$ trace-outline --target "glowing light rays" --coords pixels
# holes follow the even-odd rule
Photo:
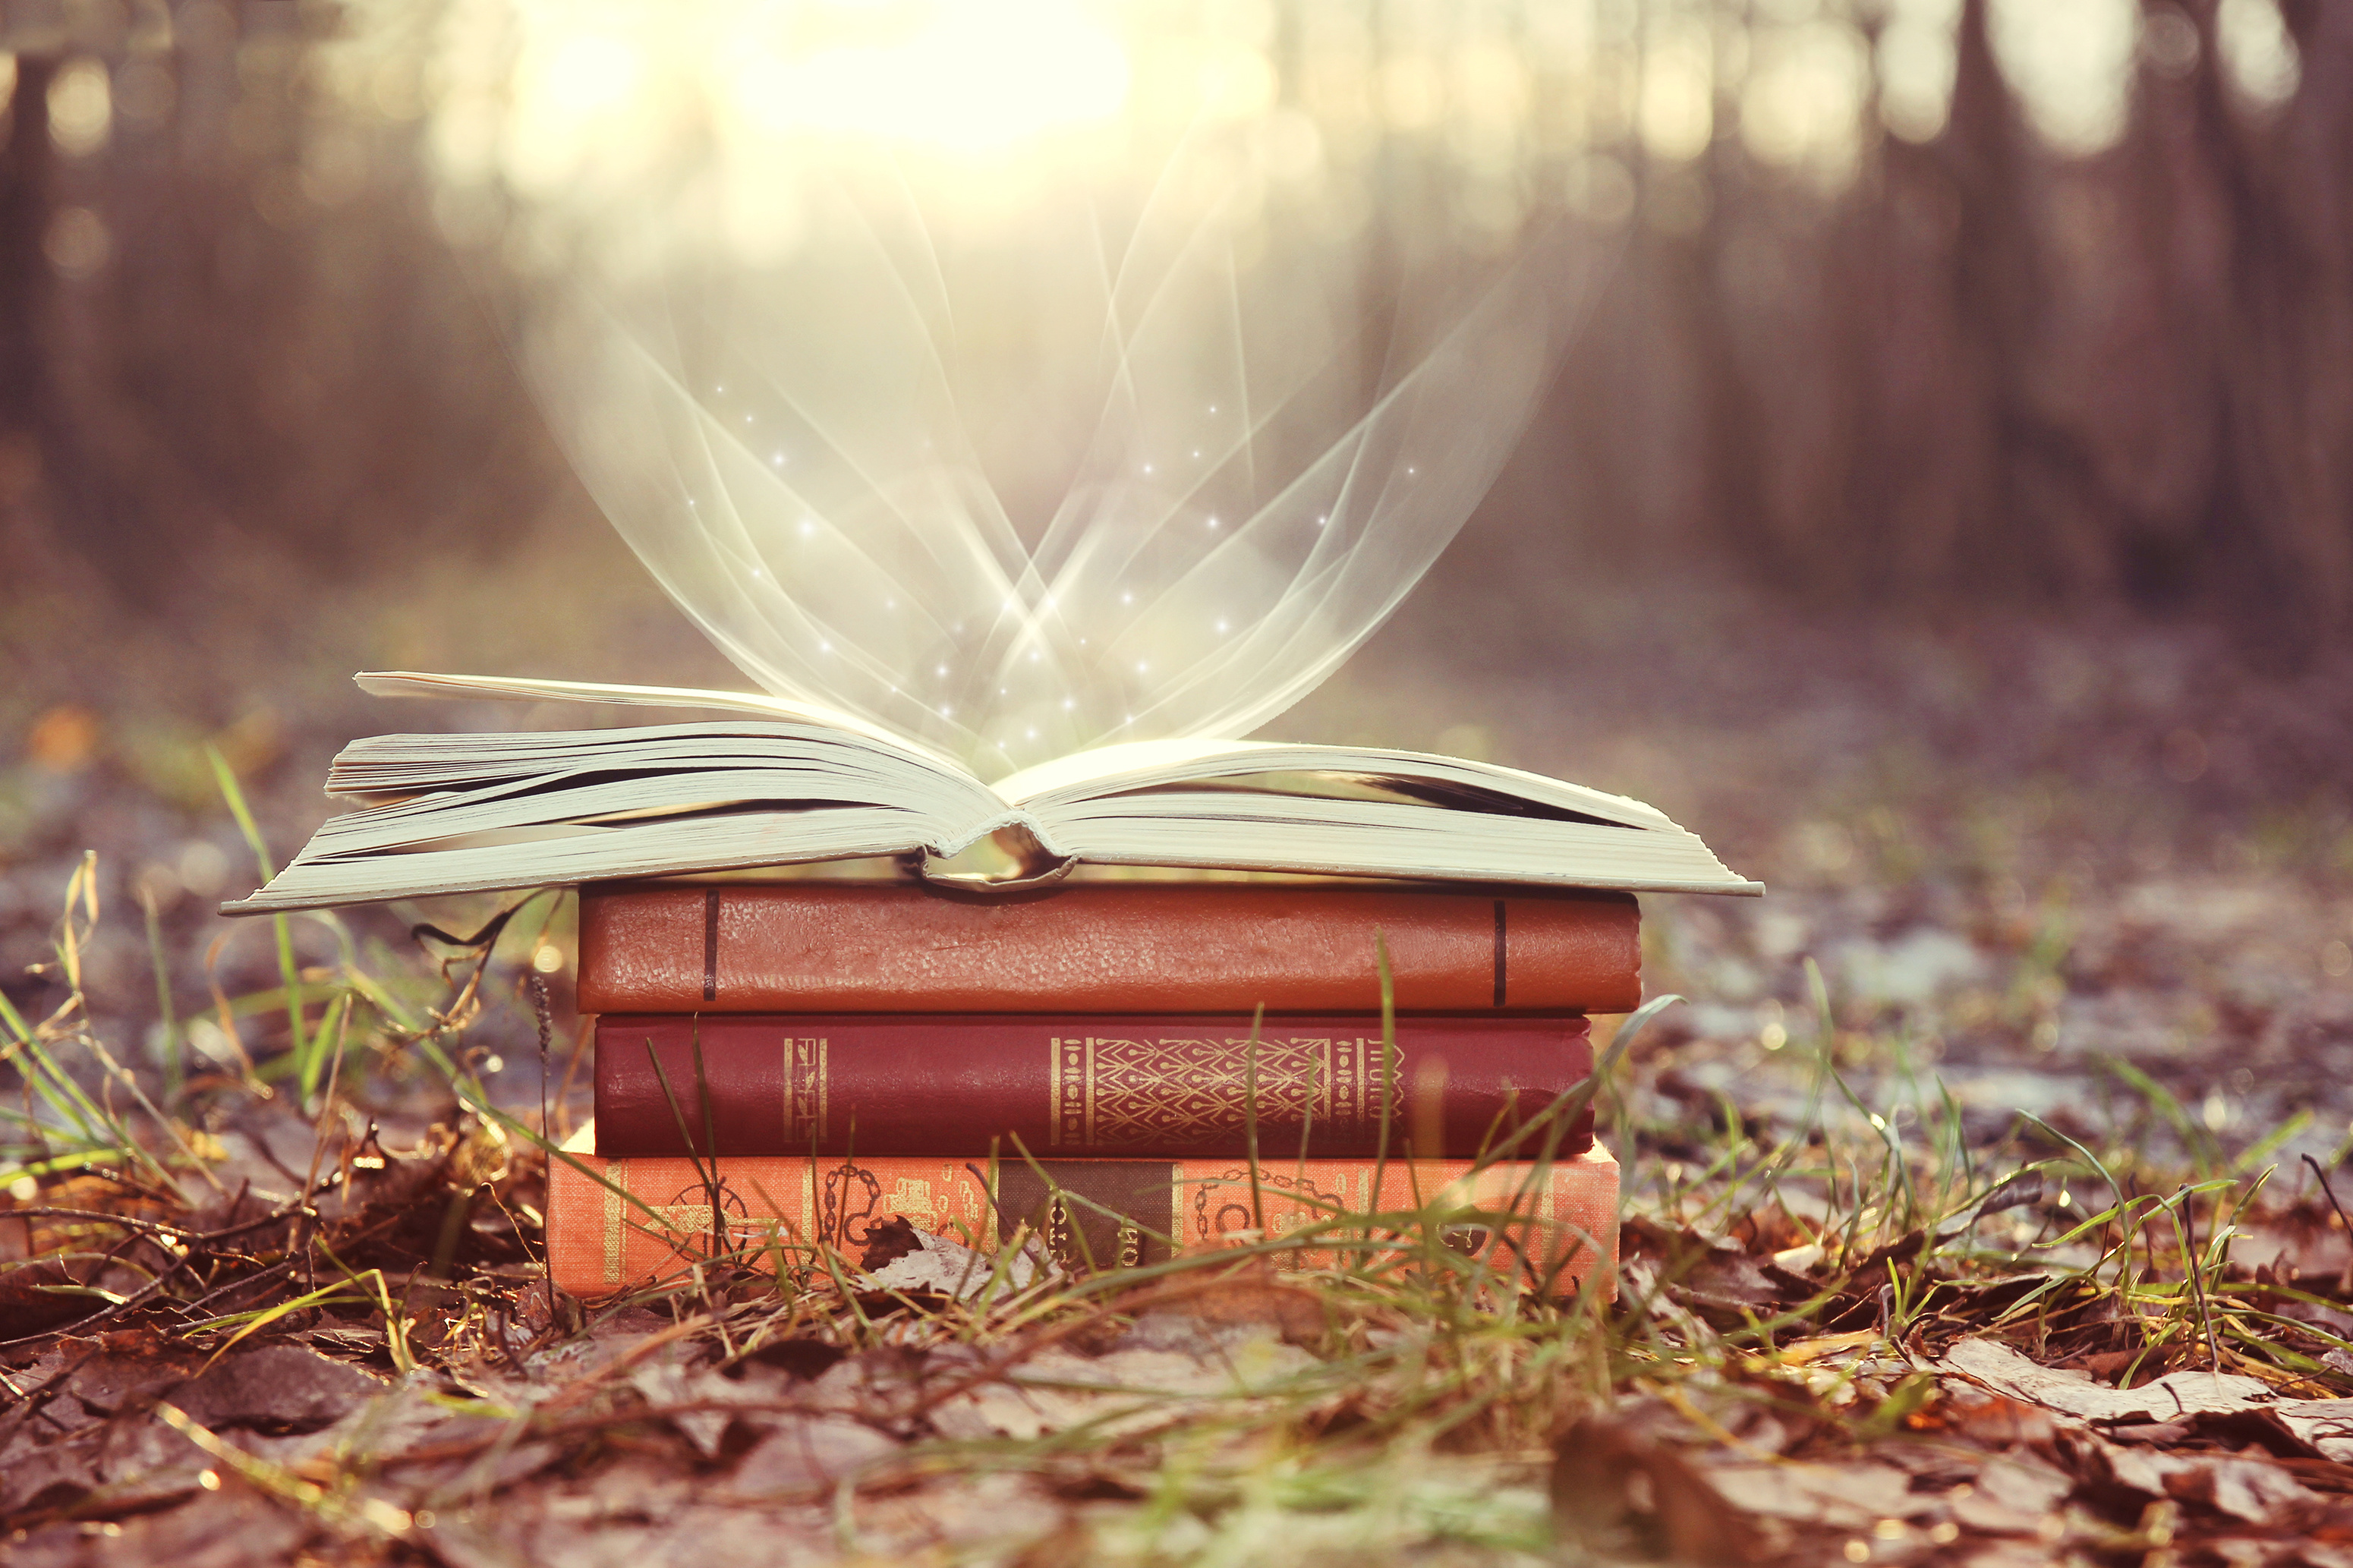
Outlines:
[[[1198,171],[1180,171],[1143,210],[1104,290],[1098,410],[1066,491],[1032,547],[1025,544],[973,448],[958,401],[951,279],[913,200],[804,180],[828,241],[759,270],[715,268],[657,279],[584,279],[550,290],[530,335],[533,377],[589,488],[658,580],[733,662],[767,691],[849,712],[999,773],[1096,743],[1250,731],[1303,695],[1382,621],[1461,525],[1514,444],[1598,262],[1550,247],[1439,310],[1407,276],[1398,309],[1366,310],[1354,247],[1301,230],[1249,256],[1237,237],[1267,213],[1198,194]],[[1155,475],[1156,455],[1197,450],[1201,462]],[[1206,135],[1178,156],[1223,158]]]

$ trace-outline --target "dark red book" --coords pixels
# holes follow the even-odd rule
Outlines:
[[[1423,1159],[1473,1159],[1592,1072],[1588,1020],[1567,1016],[1404,1016],[1396,1019],[1394,1061],[1387,1066],[1379,1018],[1362,1015],[1267,1017],[1253,1040],[1250,1017],[879,1015],[678,1016],[607,1015],[596,1026],[596,1152],[607,1157],[797,1154],[970,1156],[1033,1154],[1242,1158],[1249,1151],[1251,1104],[1261,1160],[1312,1158],[1372,1158],[1382,1152],[1385,1101],[1388,1153]],[[1575,1156],[1590,1145],[1590,1111],[1570,1123],[1552,1152]],[[1536,1156],[1548,1130],[1513,1147],[1515,1155]]]

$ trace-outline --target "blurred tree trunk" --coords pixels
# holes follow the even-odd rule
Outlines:
[[[2108,576],[2098,541],[2105,500],[2078,439],[2049,412],[2041,360],[2054,314],[2038,218],[2045,191],[2020,111],[1993,55],[1989,27],[1989,0],[1965,0],[1958,24],[1957,69],[1949,123],[1937,146],[1957,198],[1951,281],[1957,352],[1954,439],[1960,452],[1952,470],[1961,490],[1947,572],[1966,582],[2046,591],[2085,587]],[[1935,574],[1934,562],[1920,559],[1913,569]]]
[[[46,546],[67,545],[100,569],[107,584],[142,605],[155,600],[177,552],[176,534],[137,506],[116,465],[103,461],[75,410],[63,371],[71,363],[61,342],[61,299],[49,244],[60,210],[47,100],[58,63],[49,56],[20,55],[6,143],[0,151],[0,506],[28,507],[47,514],[31,534]]]
[[[0,150],[0,509],[22,504],[41,478],[50,410],[42,340],[52,276],[44,249],[53,153],[48,131],[47,98],[55,63],[40,57],[18,58],[15,90]]]
[[[2353,606],[2353,205],[2347,193],[2347,163],[2353,151],[2353,7],[2313,3],[2285,6],[2302,59],[2300,88],[2270,133],[2264,158],[2237,124],[2215,57],[2212,0],[2196,5],[2205,60],[2196,79],[2196,121],[2206,166],[2226,198],[2231,240],[2221,399],[2230,460],[2214,508],[2259,544],[2262,575],[2250,584],[2269,629],[2304,646],[2343,629]]]

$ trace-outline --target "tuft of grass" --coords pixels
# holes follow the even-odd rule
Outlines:
[[[283,987],[295,1070],[306,1101],[316,1084],[317,1068],[305,1023],[301,982],[296,963],[290,917],[281,913],[269,917]],[[275,877],[275,866],[258,825],[246,802],[233,770],[216,746],[206,744],[206,754],[222,796],[252,852],[263,884]]]

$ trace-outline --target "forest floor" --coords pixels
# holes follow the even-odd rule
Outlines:
[[[600,1303],[552,1295],[537,1272],[545,1163],[533,1132],[584,1114],[564,903],[534,904],[480,964],[410,940],[413,921],[471,931],[489,901],[238,924],[210,907],[253,883],[258,854],[227,802],[247,801],[263,853],[281,858],[327,811],[315,784],[341,740],[396,722],[330,692],[316,661],[235,668],[236,700],[144,702],[26,656],[31,696],[0,710],[0,1540],[9,1562],[828,1563],[1782,1562],[2353,1563],[2353,667],[2262,668],[2211,630],[2113,623],[1830,624],[1770,605],[1632,598],[1465,647],[1438,611],[1400,624],[1280,731],[1477,752],[1653,800],[1771,889],[1765,900],[1646,900],[1647,987],[1677,994],[1599,1086],[1600,1127],[1627,1174],[1617,1299],[1543,1300],[1436,1242],[1432,1215],[1359,1216],[1395,1239],[1342,1268],[1269,1254],[980,1289],[890,1289],[876,1257],[799,1260],[784,1284],[719,1261],[664,1289]]]

